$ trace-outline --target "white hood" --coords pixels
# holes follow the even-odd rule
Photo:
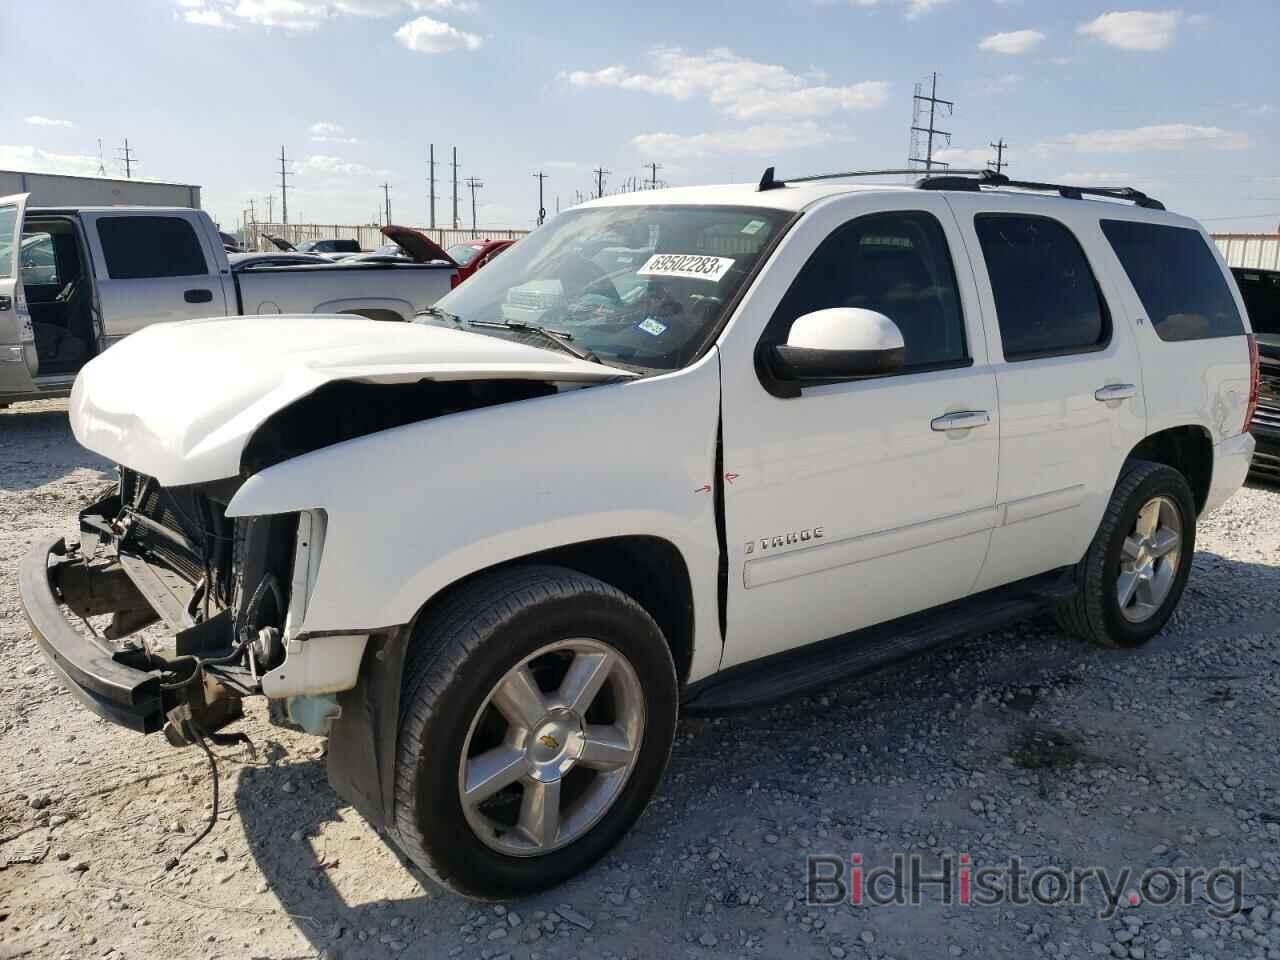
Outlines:
[[[633,376],[630,372],[574,358],[568,354],[499,338],[421,324],[378,322],[351,315],[276,315],[211,319],[154,325],[137,332],[86,364],[74,385],[69,414],[75,437],[84,447],[170,486],[206,482],[237,475],[242,451],[256,429],[270,416],[331,381],[346,380],[373,383],[415,382],[420,380],[517,379],[590,382]]]

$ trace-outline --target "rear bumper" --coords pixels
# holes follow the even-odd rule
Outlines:
[[[1249,470],[1255,447],[1255,438],[1249,433],[1242,433],[1222,441],[1214,446],[1212,477],[1207,497],[1201,515],[1206,514],[1216,509],[1241,487]]]
[[[116,648],[103,639],[87,636],[72,626],[63,611],[64,596],[60,587],[64,577],[75,581],[76,587],[91,603],[81,609],[99,613],[109,612],[111,604],[119,602],[120,581],[105,568],[93,569],[60,538],[36,544],[22,561],[19,572],[19,595],[34,638],[52,669],[82,704],[104,719],[147,734],[162,728],[165,719],[159,671],[144,669],[147,653],[139,648]],[[98,609],[91,605],[95,592],[105,609]]]

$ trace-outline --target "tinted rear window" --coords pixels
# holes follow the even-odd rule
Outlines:
[[[1237,268],[1233,272],[1245,303],[1251,327],[1255,333],[1273,335],[1280,334],[1280,272],[1258,271]]]
[[[1223,272],[1203,236],[1194,229],[1129,221],[1102,220],[1101,227],[1127,274],[1158,336],[1167,342],[1242,335],[1245,329]]]
[[[188,221],[177,217],[151,216],[105,217],[100,219],[97,226],[109,276],[113,279],[155,278],[204,275],[208,273],[208,268],[196,234]]]

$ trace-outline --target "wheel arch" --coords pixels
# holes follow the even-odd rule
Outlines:
[[[1179,471],[1186,478],[1194,496],[1197,514],[1203,511],[1209,494],[1213,471],[1213,442],[1208,430],[1202,426],[1189,424],[1164,429],[1147,436],[1131,451],[1128,458],[1160,463]]]

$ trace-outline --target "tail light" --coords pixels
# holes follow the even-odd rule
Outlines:
[[[1247,338],[1250,363],[1250,389],[1242,432],[1249,430],[1259,400],[1260,388],[1260,370],[1259,349],[1254,335],[1250,334]]]

